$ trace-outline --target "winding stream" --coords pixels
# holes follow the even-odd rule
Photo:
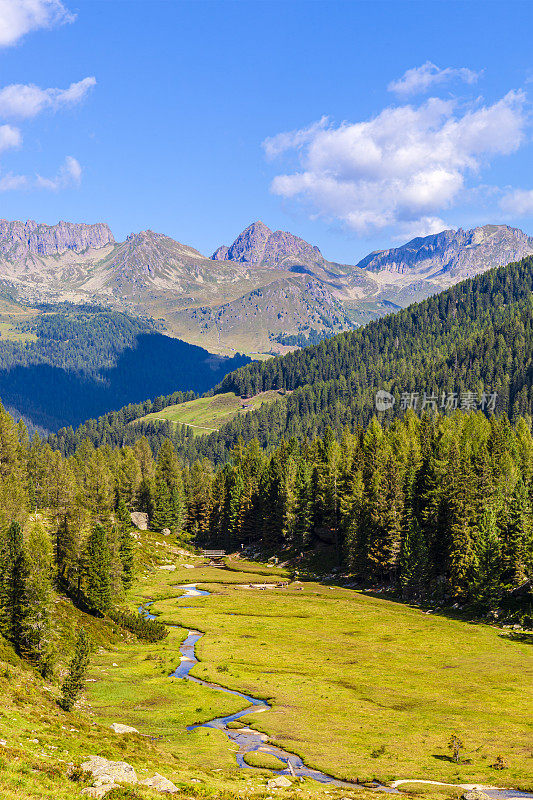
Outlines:
[[[354,788],[357,784],[341,781],[325,773],[307,767],[300,757],[268,743],[268,737],[248,726],[240,728],[229,728],[228,724],[250,714],[264,712],[270,710],[271,706],[264,701],[190,675],[189,673],[198,661],[195,650],[197,643],[204,634],[195,630],[189,630],[188,635],[180,647],[180,664],[169,677],[185,679],[209,688],[239,697],[250,703],[248,707],[241,711],[227,716],[216,718],[204,723],[188,726],[187,730],[191,731],[202,727],[222,730],[230,741],[238,746],[236,757],[238,767],[252,769],[243,758],[248,753],[257,752],[273,755],[287,766],[278,770],[270,770],[276,774],[311,778],[321,783],[335,786]],[[513,798],[533,800],[533,794],[511,789],[482,788],[484,792],[495,800],[509,800]],[[184,589],[184,594],[175,599],[179,600],[211,595],[208,591],[198,589],[195,583],[176,587]],[[363,785],[374,790],[398,794],[397,788],[374,783]],[[157,619],[148,609],[154,601],[145,604],[139,608],[139,612],[144,614],[150,619]],[[193,606],[180,606],[181,609]]]

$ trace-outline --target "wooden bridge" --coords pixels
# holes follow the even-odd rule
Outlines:
[[[208,559],[212,562],[220,562],[226,556],[226,552],[223,550],[215,550],[203,549],[203,556]]]

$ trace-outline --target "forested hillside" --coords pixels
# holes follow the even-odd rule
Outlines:
[[[0,338],[0,397],[3,403],[33,424],[53,432],[64,425],[78,425],[88,418],[145,398],[177,390],[205,392],[218,382],[226,372],[250,360],[238,355],[231,359],[214,356],[200,348],[158,333],[151,321],[136,319],[126,314],[92,307],[65,306],[43,306],[39,314],[17,323],[16,334],[26,341]]]
[[[77,431],[60,431],[51,443],[69,454],[87,436],[94,444],[132,442],[143,432],[156,448],[164,436],[170,436],[184,458],[191,460],[203,456],[222,462],[241,436],[246,443],[256,437],[262,446],[273,447],[284,437],[302,440],[323,434],[329,425],[338,435],[344,428],[367,424],[376,412],[375,395],[378,388],[392,393],[396,401],[392,410],[379,413],[386,420],[404,413],[402,395],[419,394],[420,406],[424,395],[435,396],[438,409],[448,414],[470,397],[467,407],[483,406],[483,395],[495,397],[494,410],[516,420],[518,415],[531,414],[533,406],[533,257],[483,274],[463,282],[434,297],[354,331],[340,335],[309,348],[263,362],[254,362],[227,375],[215,391],[234,391],[243,396],[274,388],[293,390],[291,394],[277,402],[234,419],[214,434],[193,439],[189,432],[169,423],[130,424],[153,409],[146,406],[132,407],[84,425]],[[177,401],[167,398],[159,398],[161,407]],[[443,392],[447,400],[441,409]]]
[[[49,626],[53,585],[94,614],[108,614],[125,626],[136,627],[135,619],[116,615],[135,570],[128,512],[137,510],[147,513],[152,530],[171,532],[178,541],[237,549],[241,544],[297,558],[320,548],[317,559],[368,585],[384,582],[399,587],[405,596],[431,596],[445,602],[454,598],[494,608],[533,573],[533,548],[531,513],[533,494],[533,441],[529,425],[521,418],[514,427],[507,418],[457,411],[450,418],[427,413],[420,419],[412,412],[384,427],[378,422],[337,439],[328,428],[324,438],[302,443],[284,441],[269,455],[255,441],[235,448],[227,465],[216,469],[206,458],[184,468],[168,438],[162,442],[156,461],[144,437],[132,447],[95,449],[88,440],[68,459],[37,438],[30,443],[24,429],[0,409],[0,445],[3,455],[0,483],[0,633],[13,643],[18,652],[45,672],[50,670],[55,652]],[[528,592],[519,602],[522,623],[531,624]]]

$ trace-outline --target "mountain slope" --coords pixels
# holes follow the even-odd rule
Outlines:
[[[156,332],[150,324],[117,312],[85,307],[55,307],[21,323],[19,329],[28,337],[22,341],[0,339],[0,398],[4,404],[33,425],[50,431],[66,425],[77,425],[89,417],[97,416],[127,403],[145,400],[147,395],[159,396],[178,391],[205,392],[218,383],[225,373],[249,360],[238,355],[232,359],[216,356],[201,348]]]
[[[317,247],[290,233],[272,230],[259,221],[246,228],[231,245],[219,248],[210,260],[189,246],[150,230],[130,235],[125,242],[116,243],[107,225],[75,225],[62,222],[55,226],[3,221],[0,225],[0,291],[13,300],[32,304],[64,301],[99,304],[132,314],[159,319],[170,334],[218,353],[232,354],[237,350],[255,353],[285,352],[288,347],[351,328],[436,293],[461,279],[533,252],[533,238],[506,226],[487,226],[469,231],[447,231],[369,256],[354,267],[327,261]]]
[[[375,413],[375,394],[380,389],[391,392],[395,398],[394,409],[383,413],[387,417],[403,414],[402,397],[418,392],[419,410],[425,393],[436,396],[437,406],[454,392],[459,408],[464,401],[482,408],[482,398],[496,393],[495,411],[514,417],[533,413],[533,260],[532,256],[467,280],[421,303],[355,330],[341,334],[320,344],[260,363],[254,362],[226,376],[215,391],[221,393],[233,392],[243,397],[274,389],[290,390],[291,394],[264,408],[239,416],[210,436],[184,439],[182,433],[169,423],[161,423],[161,431],[153,424],[128,429],[127,422],[151,412],[144,405],[113,415],[113,421],[102,420],[80,428],[75,434],[62,430],[52,442],[66,452],[71,452],[85,436],[112,444],[135,440],[140,430],[153,439],[155,447],[163,431],[174,439],[183,456],[191,459],[204,455],[223,462],[241,435],[246,442],[256,437],[263,446],[274,446],[282,437],[303,439],[321,435],[329,425],[339,432],[346,426],[366,425]]]
[[[421,238],[417,238],[400,247],[373,253],[360,261],[357,266],[363,269],[392,272],[411,275],[415,273],[426,276],[448,276],[453,279],[460,279],[470,277],[489,268],[502,265],[517,260],[533,253],[533,239],[518,229],[503,225],[486,225],[470,230],[447,230],[437,234]]]
[[[308,336],[313,333],[331,336],[343,330],[352,328],[353,324],[340,303],[325,284],[314,277],[292,276],[273,281],[229,303],[214,307],[202,307],[181,312],[172,317],[174,327],[183,336],[193,337],[196,330],[199,342],[202,335],[211,338],[217,337],[219,343],[239,350],[250,349],[260,352],[267,342],[274,351],[280,351],[284,336],[301,334]]]

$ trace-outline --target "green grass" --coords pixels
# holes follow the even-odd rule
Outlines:
[[[15,324],[9,321],[0,321],[0,341],[6,341],[6,340],[18,342],[37,341],[37,336],[30,332],[23,332],[18,329]]]
[[[195,434],[199,435],[217,430],[224,424],[230,421],[238,414],[242,414],[259,407],[264,403],[271,403],[282,398],[278,390],[271,390],[259,394],[247,400],[243,400],[233,393],[220,394],[166,407],[161,411],[150,414],[137,421],[149,421],[160,420],[183,424],[190,426]]]
[[[80,764],[91,752],[133,764],[140,778],[160,772],[180,787],[179,800],[247,798],[265,800],[267,774],[237,768],[233,746],[221,731],[204,728],[187,734],[186,726],[247,707],[244,700],[167,676],[179,663],[179,645],[190,627],[206,632],[196,648],[200,660],[192,674],[269,701],[273,709],[243,718],[238,724],[250,724],[268,735],[270,742],[300,755],[308,765],[347,779],[432,779],[451,785],[402,784],[401,792],[439,800],[456,797],[459,791],[450,784],[481,783],[527,789],[533,788],[531,740],[533,648],[525,642],[508,639],[501,630],[448,618],[351,590],[309,583],[274,589],[280,570],[262,576],[260,583],[273,583],[273,589],[248,589],[269,566],[232,560],[232,571],[203,566],[163,537],[147,532],[136,541],[140,573],[128,601],[132,608],[155,597],[154,611],[164,620],[177,626],[162,643],[141,644],[110,623],[75,612],[64,599],[55,605],[55,624],[63,661],[67,660],[79,624],[87,625],[98,650],[93,655],[86,698],[73,714],[65,714],[56,706],[57,686],[46,686],[0,641],[0,738],[7,742],[0,750],[0,796],[6,800],[63,800],[78,796],[82,787],[67,780],[68,764]],[[307,780],[282,794],[291,800],[346,797],[346,791]],[[213,592],[211,596],[177,601],[184,583],[197,583]],[[460,765],[450,761],[446,743],[453,732],[466,744]],[[142,735],[116,736],[109,727],[112,722],[132,724]],[[279,768],[262,753],[248,756],[261,769]],[[501,754],[509,768],[500,772],[489,767]],[[356,786],[349,794],[369,800],[371,794]],[[143,788],[135,789],[141,799],[159,796]],[[177,566],[173,573],[158,568],[169,561]]]
[[[245,754],[244,761],[250,766],[261,769],[274,770],[284,769],[287,765],[271,753],[255,751]]]
[[[202,662],[193,669],[193,674],[272,701],[272,711],[247,719],[281,746],[302,756],[309,765],[351,780],[422,778],[453,783],[480,782],[530,788],[533,784],[529,723],[532,706],[533,650],[527,643],[509,641],[499,629],[455,620],[349,590],[309,583],[284,589],[239,589],[238,583],[254,582],[253,574],[202,569],[185,571],[187,582],[196,581],[214,591],[212,596],[185,602],[166,597],[155,605],[165,621],[207,632],[196,648]],[[454,732],[465,742],[464,763],[456,764],[448,759],[447,741]],[[502,754],[510,768],[500,772],[489,767]],[[228,697],[228,714],[234,709]],[[180,610],[180,604],[194,607]]]

